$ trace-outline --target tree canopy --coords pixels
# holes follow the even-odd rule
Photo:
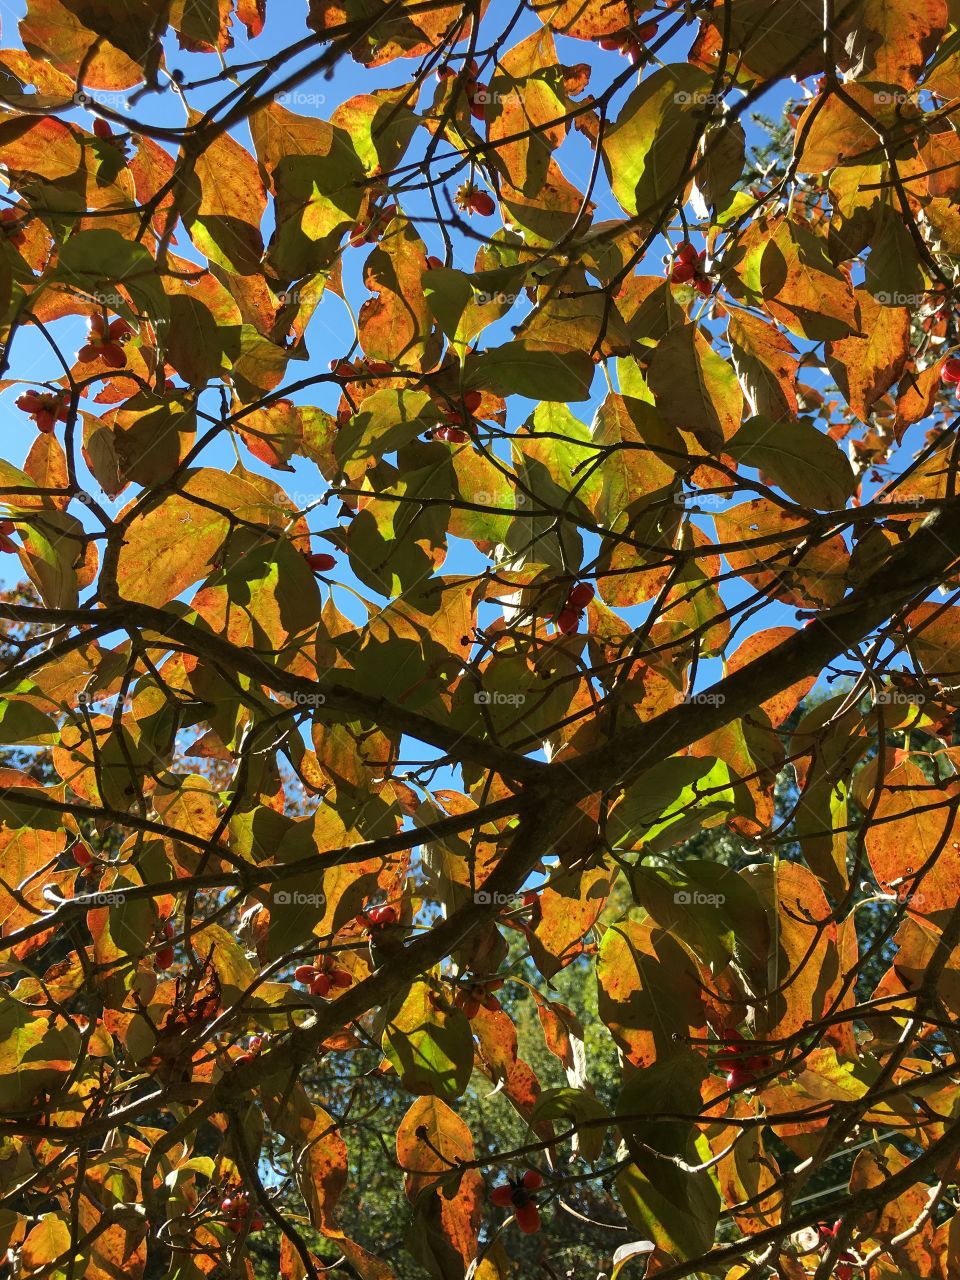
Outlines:
[[[960,508],[956,393],[960,382],[960,9],[942,0],[469,0],[14,0],[0,50],[0,571],[0,1244],[7,1274],[28,1280],[461,1279],[712,1276],[724,1280],[956,1280],[960,1266],[960,748]]]

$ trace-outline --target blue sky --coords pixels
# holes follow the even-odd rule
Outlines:
[[[327,118],[341,101],[373,87],[398,85],[413,75],[419,63],[414,59],[397,60],[381,68],[368,69],[344,57],[329,80],[314,75],[282,99],[286,109]],[[347,352],[353,325],[346,307],[334,293],[328,292],[307,329],[310,363],[289,366],[290,381],[326,369],[330,360]],[[264,33],[250,43],[238,23],[235,47],[226,55],[229,66],[268,57],[304,34],[300,22],[292,33],[279,5],[272,0]],[[240,447],[244,466],[268,474],[302,505],[315,500],[327,487],[312,462],[292,458],[293,472],[271,471]],[[18,333],[11,372],[21,379],[55,378],[61,372],[45,341],[35,331]],[[601,87],[627,65],[618,55],[601,51],[592,43],[560,37],[557,42],[559,57],[568,64],[587,62],[596,68]],[[19,466],[34,437],[33,424],[11,404],[24,387],[19,386],[0,396],[7,428],[4,455]],[[593,162],[592,151],[581,133],[572,129],[556,155],[567,177],[581,189],[587,185]],[[142,121],[168,126],[183,123],[183,108],[175,93],[168,91],[139,98],[133,110]],[[217,74],[217,57],[184,53],[172,40],[167,45],[168,71],[180,70],[187,84]],[[432,207],[423,192],[401,196],[403,212],[414,219],[431,252],[443,254]],[[451,539],[443,573],[478,572],[489,563],[471,544]],[[344,283],[354,315],[367,294],[361,275],[365,252],[347,252]],[[87,323],[73,316],[50,327],[66,353],[73,353],[83,341]],[[596,222],[623,216],[602,175],[594,193]],[[794,610],[776,603],[765,607],[743,634],[764,625],[780,625],[794,621]],[[26,5],[16,0],[1,5],[4,45],[18,44],[16,22]],[[222,436],[203,454],[202,465],[230,469],[236,453]],[[484,332],[483,342],[491,345],[507,340],[522,310],[522,304]],[[336,408],[337,393],[327,384],[293,396],[300,404],[315,403],[330,411]],[[483,25],[484,39],[515,14],[514,5],[493,0]],[[576,415],[587,423],[606,391],[606,381],[598,371],[591,401],[571,406]],[[128,487],[111,505],[83,467],[80,481],[109,510],[120,510],[136,491]],[[686,28],[659,54],[662,61],[685,60],[691,37]],[[191,105],[205,110],[223,95],[223,83],[190,92]],[[336,519],[336,501],[311,514],[311,531],[320,533]],[[534,403],[515,397],[510,400],[508,424],[514,429],[533,409]],[[476,247],[454,233],[457,267],[471,268]],[[509,35],[511,46],[540,27],[526,11]],[[787,94],[781,85],[756,108],[776,117]],[[662,274],[663,241],[654,245],[642,269],[651,274]],[[127,95],[92,91],[96,100],[123,112]],[[360,621],[359,605],[343,590],[335,594],[342,611]],[[353,579],[343,555],[334,574],[371,597],[370,589]],[[201,407],[216,415],[220,393],[214,388],[203,395]],[[90,128],[91,114],[80,107],[66,117]],[[698,684],[716,676],[715,664],[703,664]],[[185,256],[192,254],[185,234],[181,230],[177,251]],[[317,54],[316,45],[301,60],[283,68],[282,76]],[[11,559],[0,563],[7,580],[17,577]],[[245,125],[237,130],[237,138],[249,147],[251,140]],[[748,117],[744,121],[750,141],[760,136]],[[634,76],[619,94],[621,103],[637,80]],[[422,147],[428,135],[420,130],[414,147]],[[433,77],[425,85],[424,94],[433,94]],[[738,592],[727,590],[728,602],[738,597]],[[307,9],[297,1],[298,18]],[[272,228],[263,226],[266,240]]]

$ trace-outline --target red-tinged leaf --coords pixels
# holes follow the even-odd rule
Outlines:
[[[118,574],[121,590],[128,599],[138,599],[150,604],[165,605],[193,583],[205,578],[211,571],[231,528],[231,514],[265,530],[281,518],[279,507],[256,477],[245,473],[227,474],[205,469],[186,474],[179,493],[172,494],[154,508],[131,521],[119,559]]]
[[[202,152],[193,169],[184,179],[186,195],[182,202],[183,220],[197,248],[213,263],[229,271],[249,276],[258,270],[264,252],[260,226],[268,199],[257,165],[247,150],[228,133],[220,133]]]
[[[276,200],[276,230],[269,246],[268,259],[278,277],[284,282],[300,279],[328,267],[337,252],[343,232],[355,224],[363,201],[363,166],[346,131],[321,120],[298,115],[273,102],[251,116],[250,125],[258,160]]]
[[[431,341],[433,318],[423,291],[422,281],[425,246],[411,224],[404,218],[396,217],[385,227],[381,240],[367,258],[364,269],[364,280],[367,288],[376,296],[365,301],[359,315],[360,340],[367,357],[414,369],[430,368],[435,364],[439,351],[437,341]]]
[[[436,1098],[422,1098],[414,1102],[402,1119],[397,1131],[397,1157],[405,1171],[405,1184],[407,1197],[415,1204],[426,1199],[435,1202],[439,1229],[446,1242],[457,1254],[465,1269],[475,1256],[479,1228],[483,1214],[483,1180],[475,1168],[458,1173],[457,1164],[475,1159],[473,1139],[465,1122],[442,1101]]]
[[[540,919],[535,929],[528,935],[533,961],[548,980],[583,953],[585,939],[605,906],[611,883],[610,873],[604,868],[600,867],[582,873],[568,872],[553,876],[539,895]]]
[[[846,43],[846,52],[851,61],[849,75],[852,79],[887,85],[912,84],[937,47],[949,21],[949,10],[946,0],[867,0],[859,9]]]
[[[740,426],[743,408],[743,399],[734,370],[714,349],[698,326],[688,324],[673,329],[655,348],[650,362],[648,381],[656,399],[657,409],[666,422],[677,429],[692,431],[701,445],[708,451],[718,449],[724,440],[731,438]]]
[[[26,14],[19,22],[20,36],[26,49],[35,56],[49,58],[55,67],[75,81],[82,65],[85,85],[93,89],[122,90],[137,84],[143,77],[141,58],[156,67],[159,54],[159,43],[148,38],[149,28],[133,14],[126,20],[118,18],[116,7],[103,0],[28,0]],[[147,0],[158,13],[161,7],[156,0]]]
[[[554,30],[565,35],[587,40],[591,40],[622,31],[630,26],[635,16],[634,6],[624,0],[541,0],[533,0],[532,7],[542,22]]]
[[[897,381],[905,368],[910,352],[910,313],[906,307],[883,306],[863,289],[857,291],[863,337],[852,335],[844,339],[827,343],[825,350],[828,366],[852,410],[862,420],[867,421],[876,403]]]
[[[797,633],[793,628],[781,627],[758,632],[746,639],[727,660],[726,670],[731,673],[739,670],[777,647]],[[774,727],[778,727],[786,721],[816,682],[816,678],[811,676],[798,681],[760,705]]]
[[[960,835],[953,818],[953,798],[944,788],[928,780],[916,764],[906,761],[888,774],[878,801],[872,809],[866,835],[866,846],[871,865],[882,890],[894,894],[912,916],[925,918],[934,925],[945,918],[956,902],[956,886],[960,872]]]
[[[745,876],[765,905],[770,923],[771,939],[766,992],[762,994],[757,1012],[757,1038],[788,1037],[825,1015],[844,978],[840,966],[836,924],[828,921],[830,910],[826,897],[812,873],[796,863],[782,861],[775,867],[764,863],[748,867]]]
[[[752,413],[765,417],[775,423],[783,419],[795,419],[799,413],[796,391],[796,378],[799,362],[792,344],[775,326],[745,311],[731,312],[727,332],[733,361],[742,390]]]
[[[600,1015],[631,1063],[639,1067],[684,1051],[683,1037],[705,1038],[706,1026],[699,986],[694,977],[687,953],[649,919],[639,922],[628,919],[610,927],[604,935],[597,962]]]
[[[730,565],[750,583],[764,590],[770,590],[776,598],[800,608],[833,604],[842,599],[848,555],[841,538],[834,537],[797,554],[798,530],[803,527],[799,518],[788,515],[765,499],[755,499],[714,516],[720,541],[730,547],[724,553]]]
[[[759,266],[762,296],[771,315],[798,336],[809,339],[838,341],[854,333],[866,334],[861,322],[858,299],[848,279],[834,266],[826,252],[826,241],[800,222],[783,219],[767,230]]]

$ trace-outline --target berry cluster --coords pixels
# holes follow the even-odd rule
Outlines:
[[[128,322],[120,317],[108,323],[105,316],[99,314],[92,317],[87,336],[86,342],[77,353],[77,360],[81,363],[91,363],[101,359],[108,367],[118,369],[126,366],[127,360],[123,345],[134,332]]]
[[[356,920],[371,932],[374,932],[395,925],[399,918],[395,908],[388,905],[381,905],[367,908],[356,916]]]
[[[595,588],[588,582],[575,583],[571,589],[561,610],[556,614],[555,621],[558,631],[564,635],[572,634],[577,631],[585,609],[592,601],[595,595]]]
[[[733,1093],[751,1089],[756,1085],[758,1079],[769,1072],[773,1063],[769,1055],[753,1053],[749,1049],[750,1042],[744,1040],[736,1030],[724,1030],[720,1035],[725,1047],[719,1051],[717,1058],[718,1062],[729,1067],[726,1077],[727,1088]]]
[[[227,1196],[221,1202],[220,1207],[231,1230],[236,1234],[263,1230],[264,1220],[259,1210],[251,1206],[249,1192],[241,1191]]]
[[[599,39],[599,47],[604,50],[619,52],[636,64],[645,58],[644,45],[656,36],[657,26],[655,21],[649,21],[636,28],[629,28]]]
[[[467,181],[458,188],[455,194],[455,200],[457,207],[466,212],[471,216],[476,213],[482,216],[489,216],[494,213],[496,206],[493,197],[488,193],[477,188],[473,182]]]
[[[16,407],[33,419],[39,432],[48,434],[53,432],[57,421],[66,421],[68,417],[67,398],[62,394],[42,393],[32,390],[23,394],[15,401]]]
[[[692,244],[685,242],[677,249],[676,259],[670,271],[669,278],[673,284],[691,284],[703,295],[709,295],[713,287],[704,270],[705,251],[697,251]]]
[[[481,121],[485,120],[485,105],[489,98],[488,87],[479,81],[479,67],[475,60],[471,62],[464,78],[464,88],[473,118]],[[439,81],[457,78],[458,73],[449,67],[445,67],[435,72]]]
[[[311,995],[326,997],[332,987],[346,988],[352,984],[352,977],[349,972],[336,966],[331,957],[325,956],[312,963],[299,966],[294,970],[294,980],[307,986]]]
[[[468,1019],[474,1019],[482,1008],[494,1013],[500,1007],[500,1003],[493,993],[504,986],[504,979],[494,979],[483,981],[473,980],[460,986],[454,996],[454,1005],[462,1010]]]
[[[160,922],[156,935],[157,939],[167,939],[166,943],[157,950],[154,959],[154,966],[157,970],[162,971],[169,969],[174,961],[174,948],[169,941],[175,936],[175,928],[172,920],[166,919]]]
[[[255,1057],[270,1040],[269,1034],[255,1034],[249,1038],[246,1049],[236,1057],[235,1062],[238,1065],[244,1065],[254,1060]]]
[[[838,1256],[834,1273],[835,1280],[851,1280],[853,1266],[860,1265],[855,1255],[846,1249]],[[820,1238],[819,1249],[823,1253],[829,1246],[841,1225],[842,1220],[838,1220],[831,1226],[821,1225],[817,1228]]]
[[[540,1230],[541,1222],[534,1194],[544,1184],[541,1173],[531,1169],[526,1171],[518,1178],[494,1188],[490,1194],[490,1201],[499,1207],[512,1208],[518,1227],[526,1234],[532,1234]]]
[[[355,248],[367,243],[376,243],[379,239],[389,222],[398,214],[399,210],[396,203],[390,203],[384,206],[373,210],[367,220],[356,227],[351,234],[348,242],[351,248]]]
[[[468,416],[466,418],[459,410],[449,409],[445,414],[445,423],[434,430],[433,437],[446,443],[455,444],[464,443],[477,432],[474,415],[479,408],[483,396],[477,391],[468,391],[463,394],[463,404]]]

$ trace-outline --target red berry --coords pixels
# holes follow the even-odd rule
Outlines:
[[[732,1092],[737,1092],[752,1088],[755,1083],[754,1075],[743,1066],[735,1066],[726,1077],[727,1089]]]
[[[556,625],[559,632],[564,635],[574,634],[578,629],[580,618],[580,614],[577,609],[570,607],[564,607],[558,614],[556,618]]]
[[[262,1230],[264,1226],[264,1218],[258,1213],[254,1213],[250,1220],[249,1229],[252,1232],[256,1232]]]
[[[382,927],[392,925],[396,923],[398,918],[397,913],[394,907],[387,905],[371,908],[367,913],[370,923],[378,927]]]
[[[242,1052],[236,1057],[235,1062],[236,1065],[244,1065],[253,1061],[255,1054],[248,1052]]]
[[[472,83],[469,89],[469,96],[471,115],[476,119],[481,120],[485,120],[485,104],[489,97],[486,85],[482,84]]]
[[[567,600],[567,605],[579,610],[587,607],[595,597],[595,589],[591,583],[584,582],[575,584],[569,593]]]
[[[312,965],[303,965],[296,968],[294,972],[294,977],[295,981],[306,984],[312,982],[315,975],[316,971]]]
[[[315,996],[326,997],[330,989],[330,980],[324,973],[317,972],[311,981],[309,987],[310,994]]]
[[[428,270],[442,269],[444,264],[440,259],[435,256],[428,256],[426,259],[426,266]]]
[[[943,367],[942,374],[942,381],[949,383],[960,383],[960,358],[956,357],[952,357],[947,359]]]
[[[468,413],[472,415],[476,413],[482,402],[482,393],[475,390],[468,390],[463,395],[463,403]]]
[[[606,51],[619,51],[623,42],[623,34],[601,37],[599,41],[599,47]]]
[[[712,292],[712,286],[709,280],[705,277],[699,276],[694,280],[694,286],[699,293],[704,296],[709,296]]]
[[[305,553],[304,557],[310,569],[316,572],[325,572],[333,569],[336,563],[335,557],[328,553]]]
[[[543,1184],[543,1177],[537,1170],[529,1169],[524,1172],[522,1179],[523,1185],[528,1191],[537,1191]]]
[[[691,243],[684,242],[678,247],[676,256],[679,261],[684,262],[696,263],[701,255]]]
[[[233,1202],[231,1198],[225,1197],[221,1202],[220,1208],[225,1213],[230,1213],[233,1208]]]
[[[168,919],[163,922],[163,934],[166,938],[171,939],[175,936],[175,926],[171,920]]]
[[[513,1186],[509,1184],[501,1184],[493,1189],[490,1194],[490,1199],[493,1204],[499,1207],[512,1207],[513,1201]]]
[[[88,846],[82,842],[78,842],[72,849],[73,858],[77,865],[84,866],[90,865],[92,861],[92,854]]]
[[[439,426],[434,433],[434,438],[446,443],[457,444],[464,443],[469,440],[469,434],[461,429],[453,426]]]
[[[495,203],[491,195],[485,192],[476,192],[470,198],[468,207],[471,213],[476,213],[482,216],[489,216],[493,214],[495,210]]]
[[[674,264],[670,273],[670,279],[671,283],[683,284],[688,283],[693,280],[696,274],[696,269],[694,264],[687,262],[679,261]]]
[[[159,970],[165,970],[170,968],[174,961],[174,948],[170,946],[165,946],[157,951],[155,958],[155,967]]]
[[[521,1231],[526,1234],[534,1234],[540,1230],[541,1222],[537,1205],[532,1201],[515,1207],[515,1216],[517,1224]]]
[[[636,39],[641,42],[645,42],[655,37],[657,30],[656,22],[651,21],[643,24],[636,30]]]
[[[346,988],[352,985],[353,978],[351,974],[344,969],[335,968],[330,971],[329,977],[335,987]]]
[[[93,131],[96,136],[101,139],[109,139],[113,137],[113,132],[109,123],[105,120],[99,117],[94,120],[93,127]]]

